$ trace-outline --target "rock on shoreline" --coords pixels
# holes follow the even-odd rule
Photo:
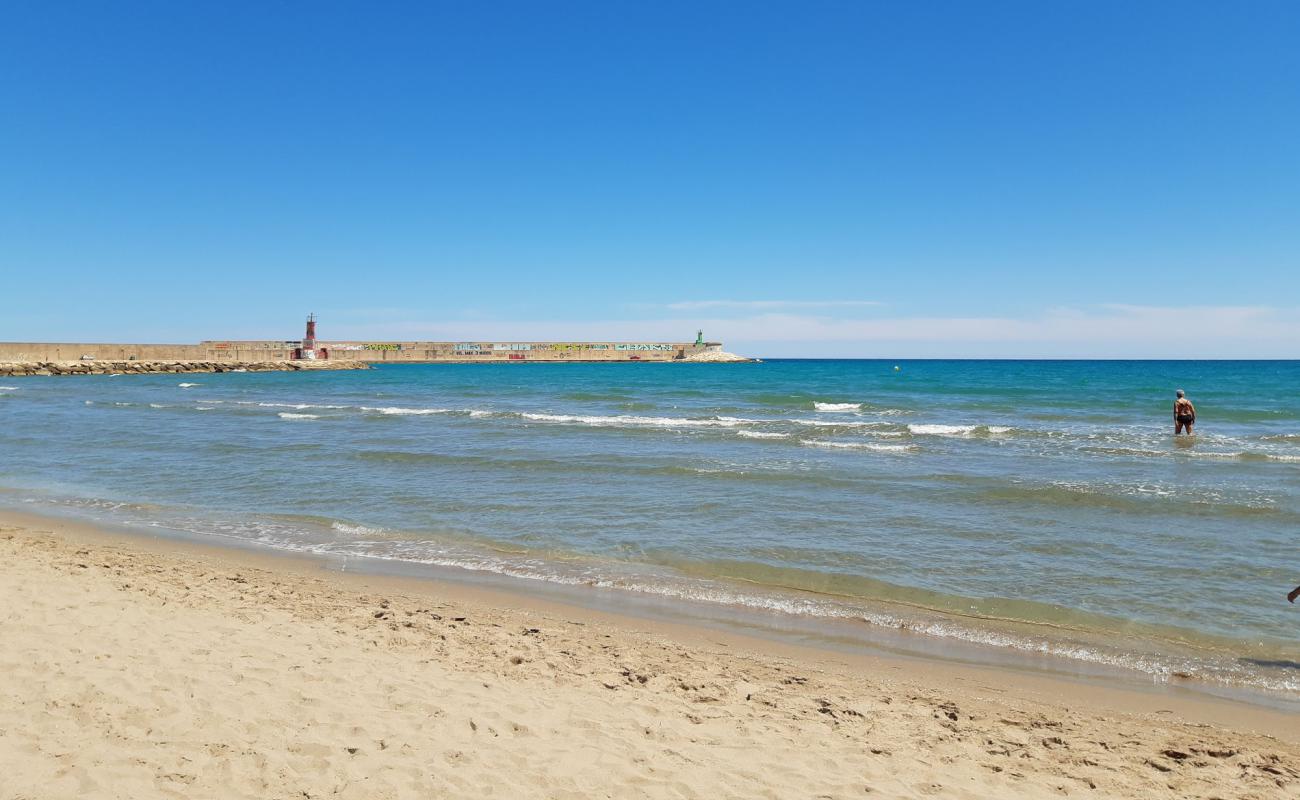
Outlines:
[[[214,373],[240,371],[252,372],[271,371],[332,370],[369,369],[369,364],[357,361],[261,361],[257,362],[177,361],[65,361],[0,363],[0,376],[12,377],[92,374]]]
[[[723,351],[718,350],[716,351],[707,351],[694,354],[681,359],[679,363],[751,363],[758,360]]]

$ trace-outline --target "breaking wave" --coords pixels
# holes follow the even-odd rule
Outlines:
[[[814,402],[814,407],[816,411],[823,412],[844,412],[859,411],[862,407],[862,403],[836,403]]]
[[[450,409],[436,408],[416,408],[394,407],[368,407],[362,406],[359,410],[386,415],[428,415],[449,413]]]
[[[740,430],[736,432],[740,437],[760,439],[778,439],[789,438],[790,434],[784,433],[756,431]]]
[[[259,407],[280,408],[289,408],[297,410],[314,409],[347,409],[351,406],[343,405],[330,405],[320,404],[263,402],[237,401],[237,404],[244,405],[255,405]]]
[[[983,433],[998,435],[1010,433],[1016,430],[1009,426],[965,424],[961,425],[935,424],[907,424],[907,430],[915,435],[955,436],[967,436]]]
[[[362,525],[346,523],[341,521],[335,521],[330,524],[331,529],[343,533],[355,536],[376,536],[385,533],[384,529],[375,527],[370,527]]]
[[[733,418],[707,418],[697,419],[673,417],[653,417],[629,415],[573,415],[524,412],[517,415],[522,418],[534,421],[588,425],[599,427],[643,426],[654,427],[734,427],[739,425],[750,424],[756,421]]]
[[[801,441],[804,445],[819,447],[841,449],[855,449],[879,452],[900,453],[912,451],[916,449],[914,445],[888,444],[865,442],[845,442],[826,440],[809,439]]]

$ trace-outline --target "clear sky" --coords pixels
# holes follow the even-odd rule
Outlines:
[[[193,341],[205,338],[297,338],[307,311],[320,315],[322,338],[692,338],[698,326],[736,351],[759,356],[1300,356],[1300,2],[702,2],[64,2],[15,1],[0,6],[0,340]]]

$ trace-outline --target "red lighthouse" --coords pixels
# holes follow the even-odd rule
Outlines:
[[[316,322],[314,314],[309,314],[306,323],[306,329],[304,338],[301,343],[301,346],[295,349],[294,354],[294,359],[304,359],[313,360],[317,358],[316,341]],[[328,354],[323,352],[321,357],[327,357]]]

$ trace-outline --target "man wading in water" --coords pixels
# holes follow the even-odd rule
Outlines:
[[[1183,390],[1179,389],[1176,392],[1176,399],[1173,410],[1175,425],[1175,435],[1183,434],[1184,428],[1188,435],[1192,435],[1195,418],[1195,409],[1191,401],[1185,398]]]

